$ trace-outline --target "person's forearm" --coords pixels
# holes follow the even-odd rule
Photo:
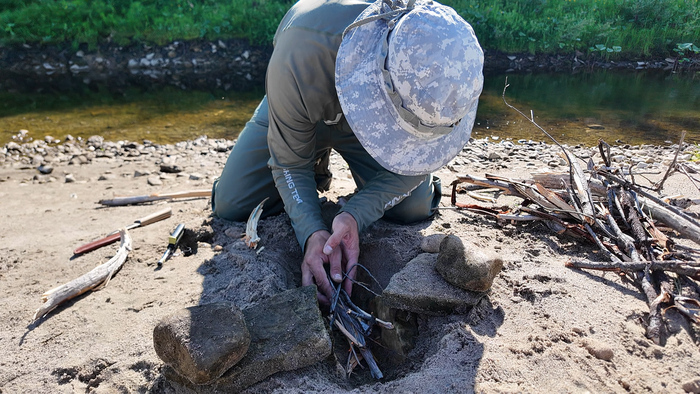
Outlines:
[[[323,220],[314,178],[314,172],[309,170],[280,168],[273,168],[272,172],[276,186],[285,205],[285,210],[289,216],[300,246],[304,250],[306,241],[310,235],[317,231],[322,230],[328,231],[328,227],[324,224]]]
[[[404,199],[423,182],[428,180],[429,175],[415,176],[404,176],[392,173],[387,171],[383,171],[367,183],[364,188],[351,198],[340,211],[350,213],[354,217],[358,224],[358,230],[362,231],[369,225],[383,216],[386,211],[394,207]]]

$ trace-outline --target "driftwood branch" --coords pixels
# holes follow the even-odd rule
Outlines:
[[[694,221],[688,220],[686,216],[677,215],[674,211],[665,207],[650,199],[642,199],[643,204],[642,209],[647,211],[651,217],[660,221],[690,240],[700,245],[700,227]]]
[[[160,193],[148,195],[133,196],[115,197],[111,199],[103,199],[98,201],[99,204],[107,206],[121,206],[139,204],[164,200],[180,199],[187,198],[194,198],[211,197],[211,190],[195,190],[189,191],[167,193]]]
[[[36,311],[33,317],[33,322],[43,317],[62,303],[86,292],[97,288],[106,286],[112,277],[121,267],[125,262],[132,245],[132,240],[127,230],[124,228],[120,230],[121,243],[117,252],[108,262],[96,267],[89,272],[67,283],[52,289],[42,295],[43,304]]]

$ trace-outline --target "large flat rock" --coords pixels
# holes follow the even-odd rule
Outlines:
[[[434,253],[422,253],[409,262],[404,268],[393,276],[382,295],[382,300],[387,307],[428,315],[462,314],[468,312],[485,294],[459,289],[445,281],[435,269],[437,257]]]
[[[331,341],[325,326],[318,306],[315,286],[307,286],[286,291],[244,310],[243,314],[251,339],[247,353],[239,362],[211,384],[197,386],[183,378],[167,365],[164,369],[164,374],[172,383],[181,385],[180,389],[200,393],[235,393],[263,380],[274,373],[302,368],[313,364],[329,356],[331,352]]]

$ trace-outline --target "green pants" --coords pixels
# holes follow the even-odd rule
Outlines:
[[[226,163],[221,175],[213,184],[212,197],[212,209],[215,216],[234,221],[246,221],[254,208],[265,198],[269,198],[264,207],[263,217],[281,213],[284,208],[282,200],[277,191],[268,162],[270,155],[267,142],[268,118],[268,107],[266,96],[240,134]],[[384,170],[365,150],[357,139],[344,118],[338,124],[328,125],[323,122],[318,122],[316,130],[316,158],[322,167],[316,169],[317,182],[323,182],[324,173],[330,175],[327,168],[328,161],[323,159],[328,157],[331,149],[336,150],[348,164],[358,189],[362,189],[363,185],[379,170]],[[384,213],[385,218],[402,223],[409,223],[426,219],[434,213],[441,197],[441,187],[439,178],[431,177],[433,182],[424,182],[400,203]]]

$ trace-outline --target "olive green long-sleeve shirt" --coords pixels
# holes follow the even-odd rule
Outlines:
[[[324,120],[328,124],[342,119],[342,110],[338,99],[334,81],[335,62],[343,31],[371,2],[360,0],[301,0],[293,6],[280,23],[274,39],[274,50],[267,70],[266,91],[269,107],[269,120],[268,141],[271,157],[269,164],[278,190],[282,198],[300,244],[303,249],[309,236],[318,230],[328,230],[322,219],[314,177],[316,125]],[[358,223],[359,231],[383,216],[385,212],[410,194],[426,177],[405,177],[381,169],[341,210],[352,215]]]

